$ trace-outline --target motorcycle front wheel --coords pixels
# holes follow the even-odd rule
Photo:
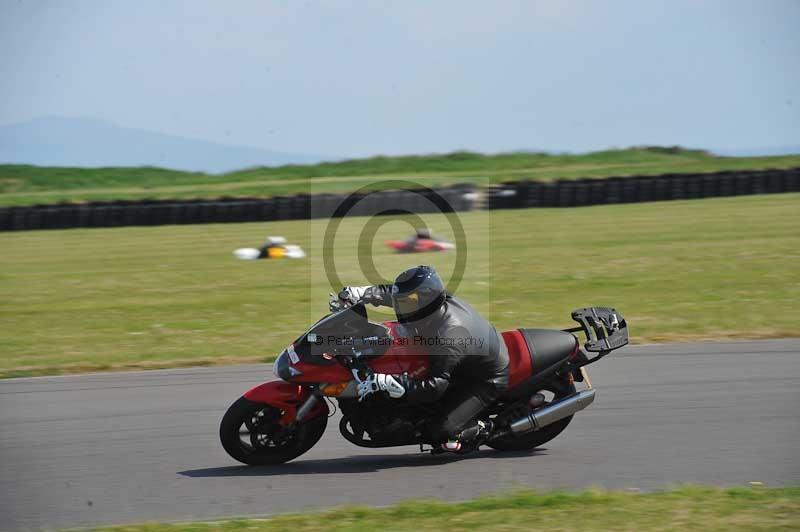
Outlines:
[[[303,454],[316,444],[324,433],[327,423],[327,416],[322,415],[290,428],[282,427],[278,422],[282,411],[272,406],[254,402],[242,397],[231,405],[223,417],[220,426],[220,439],[223,447],[230,456],[246,465],[278,465],[289,461]]]

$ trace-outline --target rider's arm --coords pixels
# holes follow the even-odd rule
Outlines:
[[[375,306],[385,306],[392,307],[392,299],[391,297],[393,284],[385,284],[383,285],[375,285],[366,288],[364,295],[364,301],[370,303]]]
[[[451,383],[452,374],[466,355],[456,345],[445,345],[433,348],[430,354],[430,368],[426,377],[419,379],[410,378],[406,375],[398,376],[398,380],[406,390],[405,399],[410,402],[422,403],[435,401],[441,398]],[[456,330],[448,331],[445,337],[455,337],[468,334],[466,330],[460,327]]]

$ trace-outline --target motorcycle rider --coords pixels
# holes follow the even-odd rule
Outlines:
[[[286,243],[286,239],[281,236],[269,236],[265,242],[264,245],[259,248],[259,252],[258,259],[269,258],[282,258],[284,255],[284,246]]]
[[[376,306],[392,306],[410,341],[425,347],[430,355],[430,367],[425,378],[416,379],[406,375],[373,374],[359,385],[359,400],[377,391],[386,391],[391,398],[415,402],[443,401],[443,415],[428,431],[432,442],[443,442],[441,450],[456,452],[474,450],[492,431],[491,422],[476,419],[496,398],[499,393],[508,388],[509,358],[505,344],[501,336],[492,325],[465,302],[447,293],[441,279],[432,266],[417,266],[401,273],[392,285],[381,285],[343,288],[338,296],[341,304],[350,305],[360,302],[370,303]]]
[[[419,241],[424,240],[434,240],[431,230],[425,227],[421,227],[416,230],[414,235],[406,239],[406,242],[410,248],[416,246]]]

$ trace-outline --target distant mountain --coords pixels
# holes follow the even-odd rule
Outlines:
[[[324,160],[321,156],[275,152],[252,147],[229,145],[123,127],[105,121],[81,118],[44,117],[27,122],[0,126],[0,163],[27,164],[47,166],[103,167],[155,166],[192,171],[217,173],[257,166],[277,166],[287,164],[313,164]]]
[[[748,149],[730,150],[714,150],[715,154],[723,156],[736,157],[755,157],[770,156],[795,155],[800,154],[800,145],[796,146],[769,147]]]

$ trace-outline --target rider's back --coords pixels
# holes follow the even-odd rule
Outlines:
[[[428,326],[420,327],[418,333],[425,338],[425,342],[431,355],[431,373],[435,374],[442,370],[450,372],[450,380],[462,384],[489,382],[502,389],[507,386],[509,358],[501,336],[492,325],[471,306],[459,298],[448,296],[435,318],[427,322]]]

